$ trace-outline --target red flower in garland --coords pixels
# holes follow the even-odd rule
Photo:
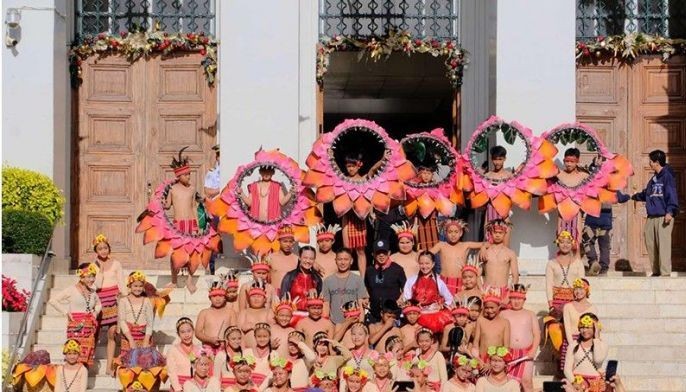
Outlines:
[[[26,290],[19,290],[16,286],[17,281],[2,274],[2,311],[19,312],[24,312],[27,310],[28,300],[30,292]]]

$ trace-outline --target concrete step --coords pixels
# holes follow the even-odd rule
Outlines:
[[[622,376],[662,376],[666,377],[684,374],[686,374],[686,360],[681,359],[681,362],[667,361],[624,360],[619,358],[619,374]],[[547,361],[541,361],[538,360],[534,362],[534,371],[536,375],[557,375],[559,366],[557,361],[545,360]],[[611,356],[610,358],[616,358]]]
[[[635,392],[639,391],[662,392],[681,392],[686,391],[686,377],[681,374],[661,377],[659,376],[626,376],[620,373],[620,376],[627,391]],[[546,376],[534,376],[534,388],[541,388],[544,381],[558,380],[553,376],[548,375]]]
[[[203,309],[209,306],[209,302],[206,297],[204,303],[190,303],[172,302],[166,306],[164,314],[167,316],[173,316],[177,317],[188,316],[195,317]],[[49,316],[63,316],[52,306],[47,304],[45,314]]]

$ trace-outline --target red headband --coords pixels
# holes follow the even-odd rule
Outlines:
[[[320,298],[310,298],[308,299],[307,300],[307,305],[305,306],[313,306],[318,305],[323,306],[324,301]]]
[[[421,309],[419,306],[409,305],[411,306],[407,306],[402,309],[402,313],[406,315],[407,314],[413,312],[421,313]]]
[[[357,318],[361,313],[362,312],[358,309],[357,309],[345,312],[344,313],[344,317],[347,318]],[[309,306],[309,303],[308,304]]]
[[[263,263],[256,263],[251,266],[251,271],[265,271],[269,272],[271,267],[270,266],[269,264]]]
[[[278,305],[275,310],[275,313],[277,313],[281,310],[288,310],[292,315],[293,311],[293,308],[291,304],[289,303],[282,303]]]
[[[498,304],[502,303],[501,302],[501,300],[499,297],[492,295],[485,295],[482,300],[484,304],[488,302],[492,302]]]
[[[208,294],[209,297],[216,296],[222,296],[222,297],[226,295],[226,290],[221,288],[213,288],[215,289],[211,289]]]
[[[184,166],[175,168],[173,169],[174,173],[177,177],[182,175],[190,173],[190,167],[187,165]]]
[[[249,290],[249,296],[256,295],[260,295],[266,297],[266,292],[264,289],[255,287]]]
[[[526,299],[526,293],[521,292],[517,291],[512,291],[508,294],[510,298],[517,298]]]
[[[453,315],[467,315],[469,314],[469,310],[467,308],[461,307],[459,307],[452,310],[452,312]]]
[[[322,240],[334,240],[335,236],[333,233],[329,232],[325,232],[317,234],[317,241]]]
[[[408,239],[414,240],[414,234],[410,232],[401,232],[397,234],[398,239],[405,238],[410,238]]]
[[[239,282],[235,280],[232,280],[227,283],[227,288],[238,288],[239,286]]]
[[[463,273],[467,271],[471,271],[475,273],[474,274],[478,275],[479,272],[478,271],[477,267],[471,265],[467,265],[465,266],[464,266],[461,272]]]

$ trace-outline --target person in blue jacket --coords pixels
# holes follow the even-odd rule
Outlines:
[[[609,270],[611,246],[611,231],[613,227],[613,212],[612,205],[608,203],[603,203],[601,207],[600,215],[597,217],[587,214],[584,223],[584,228],[582,232],[582,242],[589,266],[589,275],[605,274]],[[630,195],[617,191],[617,203],[625,203],[630,199]],[[598,247],[599,253],[596,249],[596,242]]]
[[[666,153],[660,150],[654,150],[649,153],[650,167],[655,172],[643,191],[632,195],[633,200],[645,202],[647,217],[644,233],[646,246],[653,273],[652,276],[671,275],[671,259],[672,241],[671,236],[674,225],[674,218],[679,210],[674,174],[671,168],[666,162]]]

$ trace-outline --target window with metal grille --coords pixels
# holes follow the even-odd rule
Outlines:
[[[77,0],[76,15],[76,30],[77,38],[107,32],[114,34],[123,31],[130,31],[136,29],[151,30],[158,21],[161,30],[169,32],[204,32],[208,34],[215,34],[215,4],[217,0]]]
[[[616,35],[637,32],[672,38],[686,38],[686,0],[577,0],[577,8],[576,27],[578,39],[588,39],[600,36]]]
[[[357,37],[386,36],[391,29],[409,32],[415,38],[457,39],[459,30],[458,8],[460,0],[319,0],[319,30],[320,36],[328,36],[343,35]]]

